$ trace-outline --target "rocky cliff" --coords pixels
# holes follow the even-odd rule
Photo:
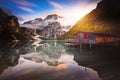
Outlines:
[[[27,38],[29,37],[24,35],[25,33],[24,34],[23,29],[24,28],[19,27],[19,25],[18,18],[15,16],[6,14],[0,7],[0,41],[10,41],[10,42],[14,40],[20,40],[21,41],[28,40],[31,38]],[[24,30],[28,30],[26,29],[24,29]]]

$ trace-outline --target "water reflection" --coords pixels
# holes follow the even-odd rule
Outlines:
[[[100,48],[96,49],[82,49],[81,51],[78,49],[74,50],[77,52],[74,54],[74,60],[80,65],[86,66],[91,68],[97,71],[100,77],[104,80],[120,80],[120,56],[119,52],[120,54],[120,49],[118,48]]]
[[[18,64],[19,54],[19,50],[16,48],[11,47],[14,45],[8,45],[1,43],[0,44],[0,74],[7,68],[10,66],[14,66]]]
[[[9,80],[9,75],[11,79],[12,80],[82,80],[80,79],[85,80],[100,80],[96,72],[89,68],[88,67],[86,71],[85,68],[74,64],[61,64],[57,66],[50,66],[43,62],[44,63],[36,63],[33,61],[22,59],[23,60],[19,60],[23,62],[22,63],[17,65],[16,67],[12,67],[5,71],[4,72],[0,77],[2,80],[6,79]],[[11,71],[11,73],[9,73],[7,72]]]
[[[20,43],[15,45],[14,46],[10,44],[4,45],[1,44],[0,49],[1,54],[0,57],[1,60],[0,65],[2,65],[0,69],[1,69],[0,72],[1,70],[0,80],[101,80],[98,75],[97,72],[90,68],[79,66],[78,63],[75,62],[74,59],[73,49],[64,46],[63,42],[59,41],[45,41],[41,42],[37,41],[39,42]],[[7,64],[7,68],[6,66]]]
[[[64,43],[53,41],[49,41],[45,42],[41,43],[43,44],[38,44],[43,46],[36,47],[36,45],[32,46],[34,47],[34,51],[30,53],[24,54],[26,55],[21,55],[21,57],[25,57],[23,58],[31,60],[38,62],[45,62],[49,65],[54,66],[59,65],[57,64],[68,62],[66,63],[73,62],[74,64],[73,58],[74,60],[74,55],[73,54],[69,52],[69,54],[66,50],[66,47],[62,45]]]
[[[18,60],[19,60],[21,54],[25,54],[29,52],[33,51],[32,46],[30,44],[26,43],[14,43],[0,42],[0,74],[6,69],[11,66],[16,66],[18,64]]]

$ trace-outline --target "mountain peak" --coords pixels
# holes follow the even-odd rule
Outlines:
[[[42,21],[42,18],[37,18],[34,20]]]
[[[46,20],[51,19],[57,20],[59,17],[57,14],[50,14],[52,15],[48,15],[45,19],[45,20],[48,19]]]

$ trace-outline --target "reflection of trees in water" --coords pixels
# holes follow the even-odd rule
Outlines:
[[[31,46],[31,43],[11,43],[3,42],[5,43],[1,42],[0,43],[0,74],[7,68],[10,66],[14,66],[18,64],[18,61],[20,54],[25,54],[33,51],[33,46]]]
[[[19,50],[15,47],[12,46],[14,45],[10,45],[2,43],[1,45],[0,43],[0,74],[7,68],[10,66],[14,66],[18,64],[19,54]]]
[[[33,42],[27,42],[29,43],[24,43],[18,44],[15,46],[19,49],[19,53],[22,54],[30,53],[34,51],[34,47],[32,45]]]
[[[17,54],[6,54],[8,55],[0,53],[0,75],[4,70],[4,69],[8,68],[10,66],[14,66],[18,64],[19,55]]]

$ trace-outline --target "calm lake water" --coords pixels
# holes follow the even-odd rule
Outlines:
[[[86,48],[88,49],[73,48],[66,46],[63,41],[34,41],[36,42],[20,43],[14,44],[8,43],[10,44],[0,43],[0,80],[120,80],[120,48],[102,48],[92,49]]]

